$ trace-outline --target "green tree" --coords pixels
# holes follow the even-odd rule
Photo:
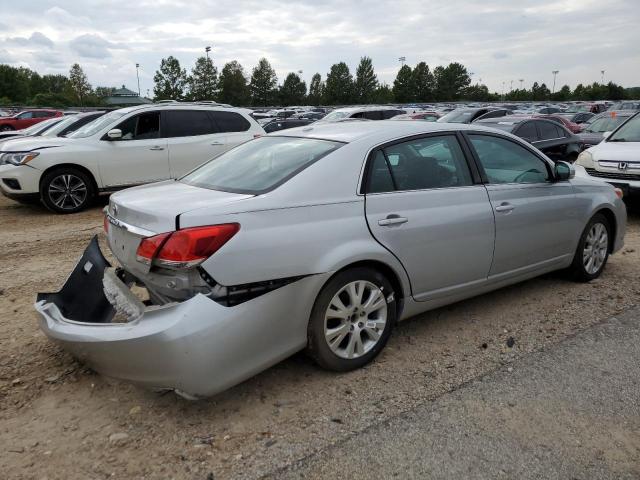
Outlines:
[[[412,71],[412,79],[411,77],[413,95],[415,96],[415,100],[419,102],[429,102],[434,100],[435,83],[435,79],[428,66],[425,62],[419,62]]]
[[[29,94],[28,85],[25,81],[25,77],[24,72],[17,68],[7,65],[0,65],[0,97],[5,97],[10,99],[10,103],[23,103],[27,98]]]
[[[572,99],[575,100],[581,100],[585,99],[585,87],[580,82],[575,88],[572,93]]]
[[[464,99],[475,101],[485,102],[490,100],[490,94],[488,89],[486,85],[472,85],[467,87],[464,91],[462,95]]]
[[[567,85],[563,85],[561,89],[553,94],[551,97],[552,100],[557,101],[566,101],[570,99],[571,97],[571,92],[572,94],[570,87]]]
[[[459,63],[455,62],[444,67],[439,66],[434,69],[434,73],[436,88],[436,99],[440,101],[455,101],[459,100],[464,91],[470,84],[471,80],[466,68]]]
[[[83,102],[92,94],[92,88],[88,81],[87,77],[79,64],[75,62],[72,66],[69,72],[69,83],[74,96],[80,103],[80,106],[83,106]]]
[[[346,63],[341,62],[332,65],[326,79],[324,93],[325,103],[332,105],[345,105],[353,103],[353,78]]]
[[[97,97],[102,98],[107,97],[113,95],[113,94],[116,89],[115,87],[105,87],[99,86],[95,88],[94,93]]]
[[[393,92],[391,88],[385,83],[378,86],[374,94],[374,100],[373,98],[374,103],[381,104],[385,104],[392,103],[394,99]]]
[[[220,102],[230,104],[236,106],[247,106],[250,102],[250,94],[243,68],[237,61],[231,61],[224,66],[220,74],[218,85],[219,85],[219,91],[218,98]]]
[[[359,103],[366,104],[372,102],[378,85],[378,80],[373,68],[372,61],[370,57],[365,56],[361,58],[356,71],[356,77],[354,87],[355,100]]]
[[[218,74],[217,69],[214,65],[212,59],[203,56],[197,59],[194,67],[191,72],[191,74],[188,78],[189,91],[188,98],[193,101],[208,100],[213,100],[217,97],[218,79]]]
[[[69,79],[65,76],[61,74],[47,74],[42,76],[39,82],[41,90],[33,92],[37,93],[49,93],[62,94],[69,89]]]
[[[315,73],[312,77],[309,88],[309,93],[308,100],[311,105],[318,106],[322,101],[324,86],[322,81],[320,73]]]
[[[535,101],[539,101],[548,100],[550,97],[551,93],[545,83],[543,83],[540,85],[535,81],[531,90],[531,99]]]
[[[395,102],[404,103],[413,101],[415,96],[413,90],[412,71],[411,67],[405,64],[399,70],[393,84],[393,94]]]
[[[259,60],[258,65],[253,70],[249,87],[253,105],[260,106],[274,105],[277,92],[277,77],[275,71],[265,57]]]
[[[306,92],[306,83],[294,72],[288,74],[280,89],[280,101],[283,106],[301,105],[305,102]]]
[[[181,68],[179,61],[174,56],[170,56],[161,60],[160,68],[156,72],[154,76],[154,94],[155,100],[166,100],[168,99],[179,100],[183,98],[185,93],[185,88],[187,84],[187,75],[186,70]]]

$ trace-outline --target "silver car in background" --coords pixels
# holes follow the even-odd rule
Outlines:
[[[126,190],[111,196],[105,219],[109,247],[120,264],[114,269],[104,258],[94,238],[60,293],[39,294],[36,305],[44,332],[101,373],[157,389],[171,389],[188,398],[211,396],[244,380],[304,348],[322,367],[343,372],[371,362],[385,345],[397,320],[558,269],[568,269],[575,280],[588,281],[601,275],[610,254],[622,248],[627,215],[618,190],[599,181],[574,177],[572,166],[560,161],[556,165],[518,137],[475,125],[382,121],[317,124],[255,139],[221,155],[181,179]]]

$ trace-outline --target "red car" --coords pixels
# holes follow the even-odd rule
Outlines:
[[[45,120],[55,117],[59,117],[63,115],[61,111],[49,109],[30,109],[19,112],[15,115],[8,117],[0,117],[0,131],[18,130],[26,128]]]
[[[538,115],[534,115],[534,117],[539,118],[545,118],[554,121],[563,125],[573,133],[580,133],[582,130],[582,126],[569,120],[561,115],[547,114],[542,114]]]

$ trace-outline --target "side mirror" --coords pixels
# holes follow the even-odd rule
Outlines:
[[[607,139],[610,135],[611,137],[612,131],[607,131],[603,133],[603,139]]]
[[[121,129],[113,129],[107,132],[107,137],[111,140],[117,140],[122,138],[122,133]]]
[[[575,177],[575,171],[574,167],[569,163],[564,161],[560,161],[556,163],[554,170],[556,181],[566,181],[571,179]]]

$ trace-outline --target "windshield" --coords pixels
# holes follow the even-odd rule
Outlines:
[[[458,109],[450,112],[439,119],[437,121],[441,123],[470,123],[475,110],[462,110]]]
[[[72,124],[78,120],[74,115],[70,115],[72,116],[62,117],[64,118],[55,124],[55,125],[43,132],[38,132],[38,135],[50,137],[57,136],[57,134],[68,126]]]
[[[126,113],[118,111],[114,111],[100,117],[94,121],[87,124],[81,128],[72,133],[67,136],[70,138],[85,138],[93,135],[100,131],[108,125],[124,116]]]
[[[39,134],[45,131],[50,128],[57,123],[61,121],[62,117],[57,117],[40,122],[33,125],[32,126],[22,130],[20,133],[26,135],[34,135]]]
[[[349,114],[349,112],[341,111],[335,111],[325,116],[322,120],[324,122],[334,122],[343,118],[346,118]]]
[[[575,113],[588,112],[590,111],[590,107],[585,105],[581,105],[579,106],[571,106],[564,110],[565,113]]]
[[[616,128],[622,123],[630,117],[626,116],[618,116],[613,117],[609,116],[596,119],[589,123],[587,127],[583,130],[586,132],[591,133],[603,133],[608,131],[612,131]]]
[[[609,142],[640,142],[640,115],[636,115],[633,117],[623,125],[613,134],[606,140]]]
[[[243,144],[213,159],[181,179],[185,183],[203,188],[239,193],[258,194],[273,189],[297,174],[311,164],[342,146],[342,143],[315,139],[288,137],[262,137]]]

